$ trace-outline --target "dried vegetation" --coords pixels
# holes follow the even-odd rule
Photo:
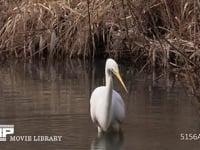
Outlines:
[[[172,0],[30,0],[2,0],[0,3],[0,58],[7,58],[14,57],[27,59],[38,58],[42,58],[79,57],[90,58],[111,56],[117,59],[121,58],[131,60],[132,64],[142,69],[155,67],[164,68],[176,68],[174,72],[176,76],[180,76],[189,82],[193,88],[194,94],[197,95],[199,87],[200,45],[200,4],[199,0],[182,0],[178,1]]]
[[[200,5],[199,1],[193,1],[185,0],[181,1],[165,0],[141,0],[137,1],[133,0],[78,0],[74,1],[70,0],[34,0],[30,1],[24,0],[19,0],[9,1],[3,0],[0,4],[1,9],[0,38],[0,51],[2,55],[29,58],[35,56],[47,57],[62,56],[77,57],[75,56],[90,57],[108,55],[118,58],[130,58],[135,64],[167,67],[170,65],[178,67],[184,65],[186,60],[191,65],[198,65],[200,57],[199,44],[200,44],[199,35],[199,23]]]

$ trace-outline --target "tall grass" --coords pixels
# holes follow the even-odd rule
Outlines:
[[[111,56],[117,59],[121,58],[130,60],[134,65],[143,69],[155,67],[166,68],[174,67],[178,68],[174,73],[182,78],[190,84],[194,95],[200,97],[199,87],[200,45],[200,4],[199,0],[115,0],[11,0],[0,0],[0,58],[5,58],[14,57],[26,59],[31,59],[36,57],[40,58],[81,57],[88,57],[92,58],[99,57]]]
[[[44,57],[48,58],[57,57],[87,57],[104,56],[108,55],[117,58],[127,58],[131,59],[133,63],[144,67],[149,66],[159,66],[165,68],[170,66],[181,67],[187,64],[193,66],[198,66],[200,59],[199,41],[200,37],[199,30],[199,26],[200,4],[198,0],[192,1],[188,0],[177,1],[171,0],[117,0],[33,0],[29,1],[25,0],[14,0],[12,1],[2,0],[0,4],[0,56],[4,56],[8,57],[13,56],[20,58]]]

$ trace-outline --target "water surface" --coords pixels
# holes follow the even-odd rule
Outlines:
[[[89,98],[93,89],[98,86],[104,84],[104,61],[97,62],[93,64],[86,62],[75,60],[64,62],[55,62],[51,63],[43,62],[37,63],[31,62],[27,63],[17,62],[10,62],[1,64],[0,73],[0,124],[15,124],[15,136],[27,135],[31,136],[44,135],[54,136],[58,135],[63,137],[61,142],[0,142],[0,149],[8,150],[12,149],[19,150],[33,150],[37,149],[46,150],[52,149],[79,150],[99,149],[104,150],[169,150],[199,150],[200,144],[200,139],[196,141],[184,141],[180,140],[180,133],[196,133],[200,134],[200,120],[199,116],[191,102],[193,96],[187,96],[185,90],[179,82],[176,82],[174,87],[171,86],[173,81],[167,76],[157,81],[153,81],[155,75],[142,73],[135,73],[132,67],[120,65],[121,74],[129,90],[129,94],[126,94],[115,78],[114,83],[115,89],[120,92],[126,103],[126,117],[122,126],[123,132],[119,134],[110,133],[105,135],[97,136],[97,131],[89,116]]]

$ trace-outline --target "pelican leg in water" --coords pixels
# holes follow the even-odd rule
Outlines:
[[[125,116],[125,105],[123,100],[119,93],[114,90],[113,89],[113,80],[112,75],[115,75],[122,85],[126,92],[128,92],[126,87],[120,76],[119,69],[117,64],[113,59],[109,58],[106,62],[105,69],[106,85],[104,86],[97,87],[93,92],[90,99],[90,112],[91,118],[94,123],[96,123],[98,130],[98,132],[107,132],[109,128],[113,128],[115,130],[119,130],[120,128],[120,124],[123,120]]]
[[[124,137],[123,132],[107,132],[109,133],[105,132],[107,133],[103,133],[97,136],[91,143],[91,150],[124,150]]]

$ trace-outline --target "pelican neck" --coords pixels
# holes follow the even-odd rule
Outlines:
[[[105,72],[105,76],[106,80],[105,78],[106,82],[106,84],[105,84],[107,88],[108,86],[110,90],[110,87],[112,89],[113,88],[113,84],[112,73],[109,69],[106,69]]]

